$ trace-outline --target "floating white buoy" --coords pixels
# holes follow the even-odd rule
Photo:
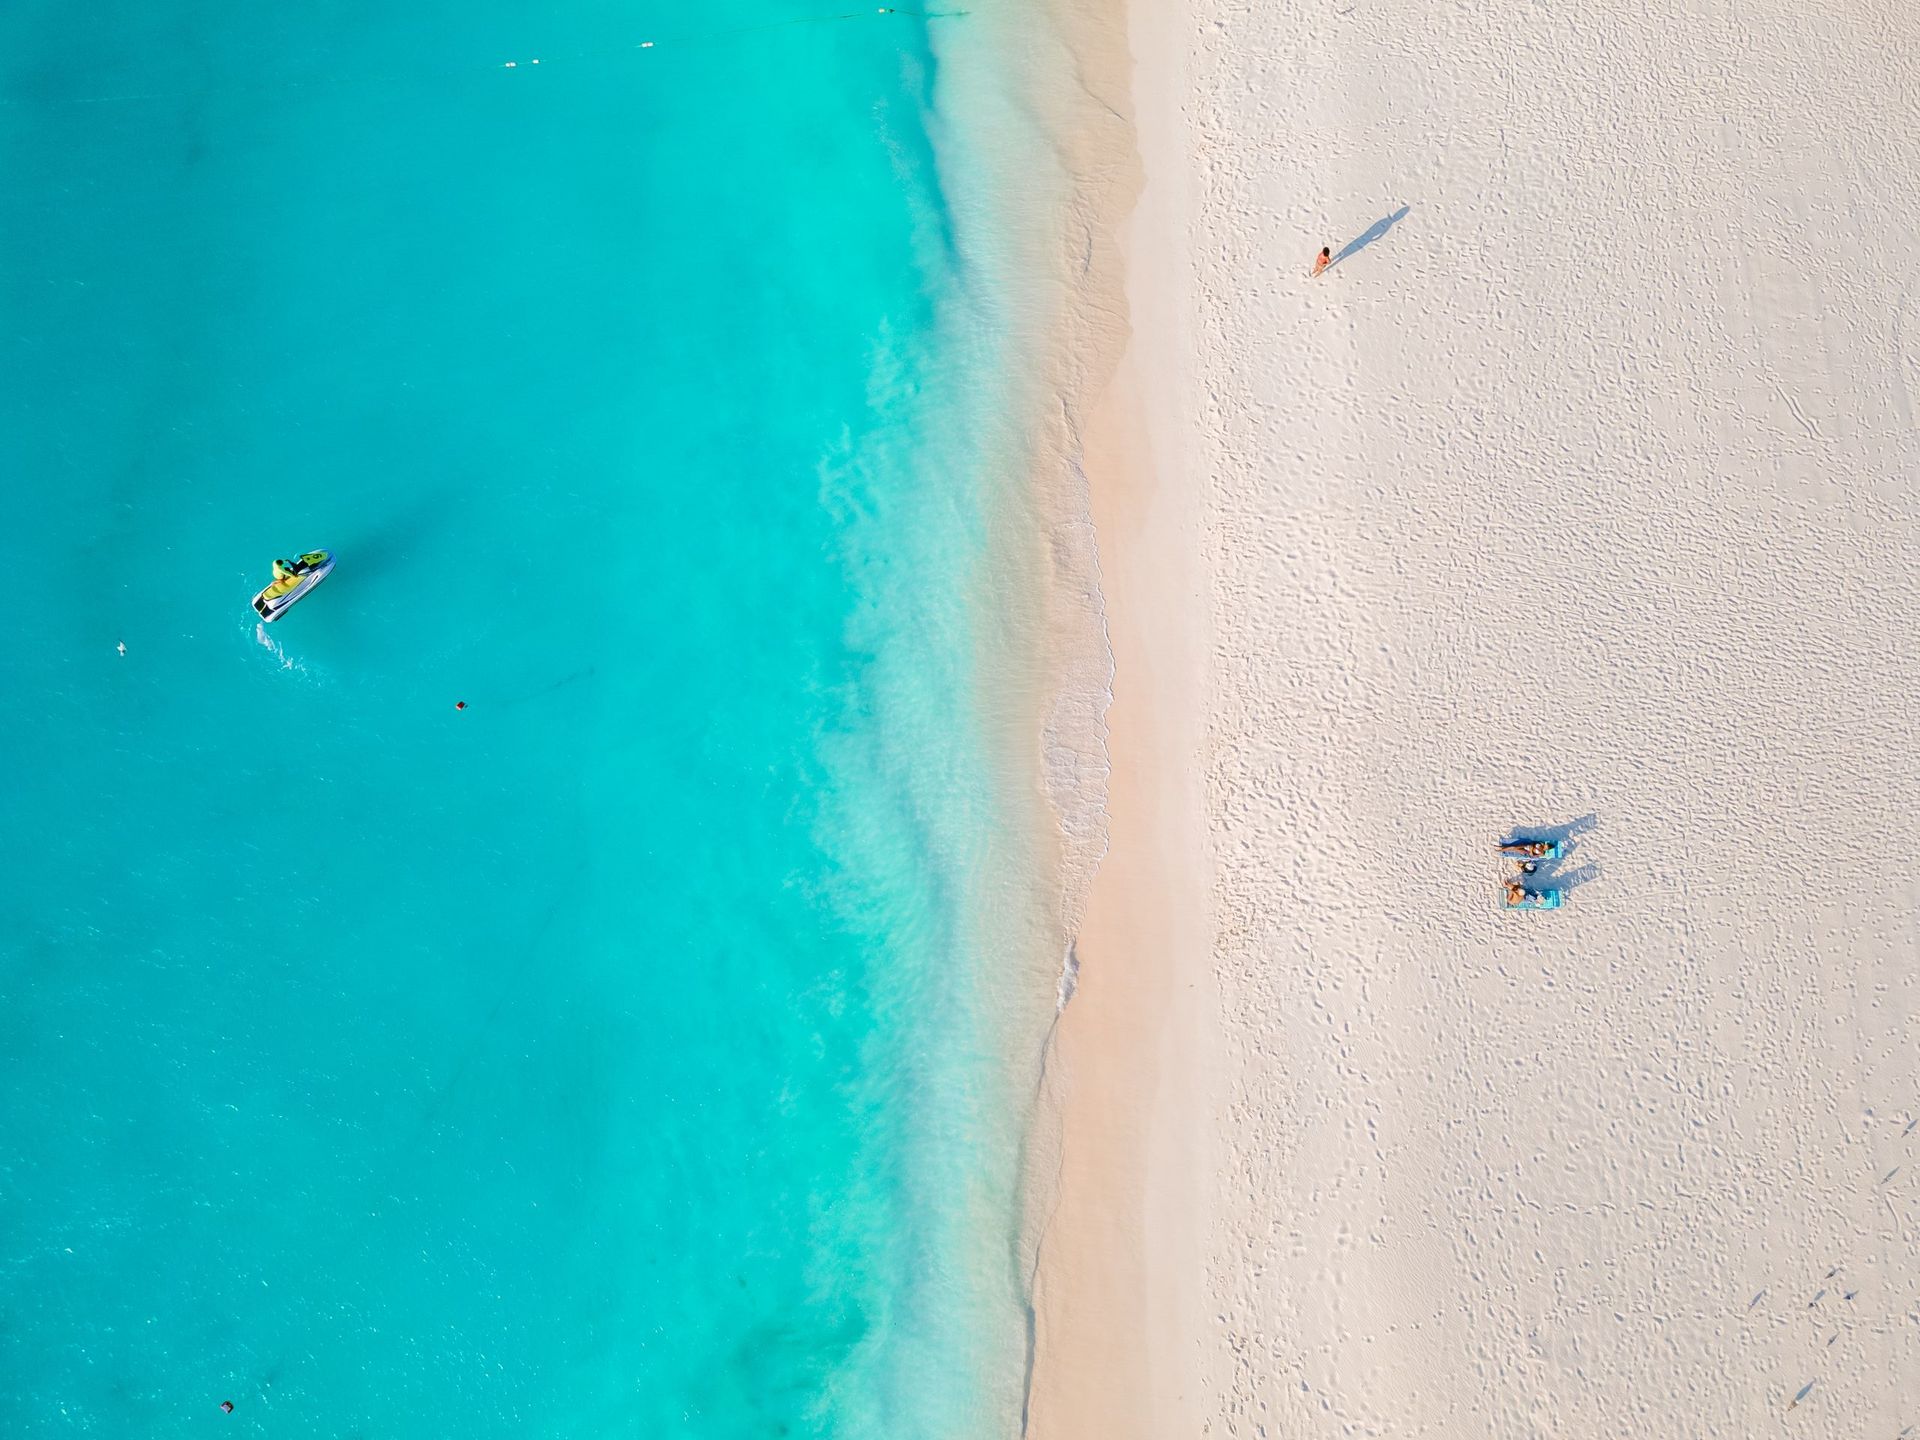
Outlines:
[[[517,68],[517,62],[508,61],[504,64],[502,68]]]
[[[654,48],[655,42],[647,41],[649,42],[641,42],[638,48]]]
[[[536,65],[540,64],[542,62],[537,58],[531,59],[531,64]]]

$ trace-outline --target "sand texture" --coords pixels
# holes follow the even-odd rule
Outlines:
[[[1749,1435],[1772,1432],[1807,1383],[1795,1422],[1817,1434],[1892,1436],[1920,1419],[1920,1079],[1917,1075],[1920,618],[1920,12],[1888,4],[1476,5],[1370,0],[1313,11],[1200,3],[1195,84],[1206,539],[1216,627],[1207,785],[1216,863],[1214,919],[1231,1096],[1209,1278],[1222,1320],[1215,1432],[1236,1436]],[[1569,835],[1560,914],[1501,914],[1491,844],[1516,825]],[[1318,282],[1304,276],[1320,242],[1345,256]]]
[[[1216,1032],[1165,1058],[1155,1094],[1188,1093],[1218,1166],[1193,1208],[1207,1296],[1187,1433],[1240,1437],[1920,1435],[1920,877],[1920,582],[1920,9],[1868,0],[1570,4],[1347,0],[1316,8],[1190,0],[1173,94],[1137,108],[1153,200],[1155,136],[1175,135],[1190,175],[1178,217],[1194,339],[1142,358],[1196,398],[1177,421],[1197,503],[1206,657],[1196,696]],[[1567,838],[1559,913],[1501,913],[1493,842],[1517,827]],[[1054,1351],[1091,1353],[1122,1320],[1055,1305]],[[1145,1157],[1148,1192],[1190,1192],[1189,1153]],[[1115,724],[1137,677],[1118,657]],[[1307,269],[1322,243],[1341,258],[1319,281]],[[1056,1415],[1055,1436],[1100,1433]]]

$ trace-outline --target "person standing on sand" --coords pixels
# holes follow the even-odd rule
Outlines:
[[[1314,263],[1310,278],[1317,278],[1331,265],[1331,256],[1330,247],[1323,247]]]

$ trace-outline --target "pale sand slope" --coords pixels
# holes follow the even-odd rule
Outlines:
[[[1788,1424],[1808,1434],[1888,1437],[1920,1415],[1920,1023],[1920,739],[1920,239],[1920,10],[1878,3],[1480,4],[1362,0],[1312,10],[1198,1],[1192,96],[1206,534],[1214,616],[1208,780],[1229,1101],[1223,1198],[1209,1238],[1217,1347],[1216,1435],[1747,1436],[1774,1433],[1800,1387],[1815,1384]],[[1568,908],[1555,916],[1498,913],[1490,844],[1512,825],[1575,825]],[[1339,248],[1405,208],[1404,218],[1315,284],[1302,277],[1323,239]]]
[[[1220,1172],[1196,1201],[1208,1297],[1188,1433],[1239,1436],[1896,1436],[1920,1417],[1920,880],[1920,578],[1920,9],[1870,0],[1529,3],[1343,0],[1322,7],[1190,0],[1185,94],[1138,111],[1142,135],[1173,134],[1191,154],[1190,257],[1199,402],[1186,422],[1212,625],[1203,745],[1219,1034],[1185,1052],[1196,1126],[1213,1126]],[[1533,823],[1575,831],[1562,913],[1512,916],[1495,909],[1494,839]],[[1056,1303],[1055,1353],[1098,1351],[1113,1320]],[[1317,283],[1308,262],[1401,218]],[[1165,1146],[1148,1192],[1194,1188]]]

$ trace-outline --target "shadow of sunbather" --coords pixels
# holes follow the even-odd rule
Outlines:
[[[1334,256],[1328,268],[1336,266],[1349,257],[1384,236],[1410,212],[1410,205],[1403,205],[1396,211],[1377,221],[1358,237],[1350,242]]]

